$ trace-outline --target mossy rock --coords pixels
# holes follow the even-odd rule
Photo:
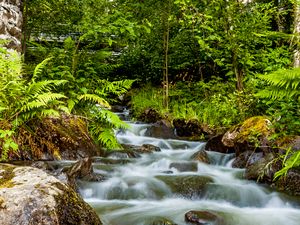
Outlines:
[[[37,168],[18,166],[12,166],[5,164],[0,164],[1,175],[5,174],[5,181],[2,175],[1,181],[2,187],[0,187],[0,218],[1,224],[10,225],[19,224],[42,225],[58,225],[62,224],[67,225],[100,225],[102,224],[96,212],[71,188],[54,177]],[[2,184],[7,184],[9,182],[9,186]]]
[[[269,143],[268,139],[274,132],[271,126],[271,122],[265,117],[261,116],[255,116],[257,117],[252,117],[246,120],[242,123],[238,125],[233,127],[222,136],[222,142],[225,146],[234,148],[237,156],[241,153],[248,150],[261,150],[265,152],[269,152]]]
[[[190,175],[188,176],[173,175],[165,176],[159,175],[161,176],[156,176],[156,178],[164,182],[171,190],[174,194],[180,195],[184,197],[191,198],[198,198],[202,197],[205,193],[207,184],[208,184],[214,181],[211,177],[205,176]]]
[[[28,124],[28,126],[34,132],[29,132],[28,129],[20,129],[17,137],[17,141],[21,147],[18,153],[13,156],[12,159],[19,160],[77,160],[83,158],[97,156],[102,154],[100,147],[95,144],[88,132],[86,123],[82,118],[72,115],[63,114],[60,118],[46,118],[41,121],[35,121]]]

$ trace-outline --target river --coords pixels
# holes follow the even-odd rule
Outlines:
[[[145,132],[150,125],[146,124],[138,124],[128,121],[131,126],[129,130],[117,132],[117,137],[120,143],[136,145],[151,144],[160,147],[162,151],[149,154],[144,154],[139,158],[127,159],[117,164],[106,164],[102,162],[94,163],[95,172],[105,174],[108,178],[102,182],[89,182],[79,181],[80,192],[83,197],[97,212],[105,225],[144,225],[165,224],[153,222],[163,218],[179,225],[186,225],[184,214],[191,210],[203,210],[212,212],[223,218],[224,225],[300,225],[300,210],[299,203],[286,195],[276,192],[254,182],[242,179],[244,170],[230,167],[234,156],[213,152],[207,152],[211,165],[191,160],[192,155],[202,149],[206,143],[146,137]],[[202,178],[211,180],[200,188],[193,183],[190,188],[186,188],[186,181],[201,180]],[[174,187],[183,191],[174,191]],[[111,157],[116,158],[117,154]],[[183,169],[179,168],[181,164]]]

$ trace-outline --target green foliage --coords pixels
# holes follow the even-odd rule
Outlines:
[[[283,164],[283,168],[275,173],[274,180],[275,180],[283,176],[286,176],[289,170],[293,168],[299,167],[300,165],[300,151],[293,152],[290,148],[288,149],[287,149],[286,153],[284,156],[282,166]]]
[[[277,99],[291,98],[295,97],[296,99],[300,97],[300,68],[296,68],[292,69],[288,69],[290,70],[284,69],[278,70],[269,74],[259,76],[259,78],[264,79],[262,80],[266,81],[269,86],[269,87],[259,92],[257,95],[262,98]],[[300,99],[297,100],[300,101]]]
[[[170,89],[170,107],[169,114],[163,106],[162,89],[147,86],[135,92],[132,97],[132,108],[135,116],[138,117],[146,108],[152,108],[159,112],[162,116],[166,116],[166,115],[172,119],[177,118],[183,118],[187,120],[194,119],[198,120],[201,124],[207,124],[213,127],[228,127],[234,124],[236,124],[257,113],[256,104],[256,99],[251,92],[239,92],[235,91],[234,83],[229,82],[224,84],[220,78],[207,83],[203,82],[183,83],[179,83]]]

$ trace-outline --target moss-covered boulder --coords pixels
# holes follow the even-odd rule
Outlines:
[[[169,175],[164,176],[160,175],[161,176],[156,176],[156,178],[164,182],[171,190],[174,194],[184,196],[182,197],[191,198],[199,198],[205,194],[207,184],[213,182],[213,179],[207,176],[203,176],[191,175],[187,176],[175,175]]]
[[[256,117],[252,117],[246,120],[239,125],[233,127],[228,131],[224,135],[222,139],[223,144],[228,147],[233,147],[237,156],[243,152],[248,151],[262,151],[266,153],[269,151],[269,143],[268,138],[275,132],[271,127],[271,122],[267,118],[260,116]]]
[[[97,156],[102,154],[101,149],[93,141],[88,132],[86,123],[82,118],[72,115],[63,114],[60,118],[47,118],[41,121],[37,121],[27,125],[33,130],[29,133],[29,129],[21,129],[18,135],[17,142],[19,143],[20,149],[18,153],[14,155],[13,159],[30,160],[55,160],[59,159],[68,160],[77,160],[83,158]]]
[[[0,164],[0,218],[1,224],[10,225],[20,224],[27,225],[79,225],[98,225],[102,224],[99,218],[93,209],[86,203],[82,199],[74,190],[54,177],[49,175],[41,170],[33,167],[21,167],[5,164]]]

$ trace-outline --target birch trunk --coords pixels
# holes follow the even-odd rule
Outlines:
[[[300,47],[299,43],[300,39],[299,37],[300,33],[300,6],[299,1],[297,1],[295,2],[294,11],[294,40],[292,40],[296,43],[296,47],[294,53],[294,64],[293,64],[295,68],[299,68],[300,66]]]

